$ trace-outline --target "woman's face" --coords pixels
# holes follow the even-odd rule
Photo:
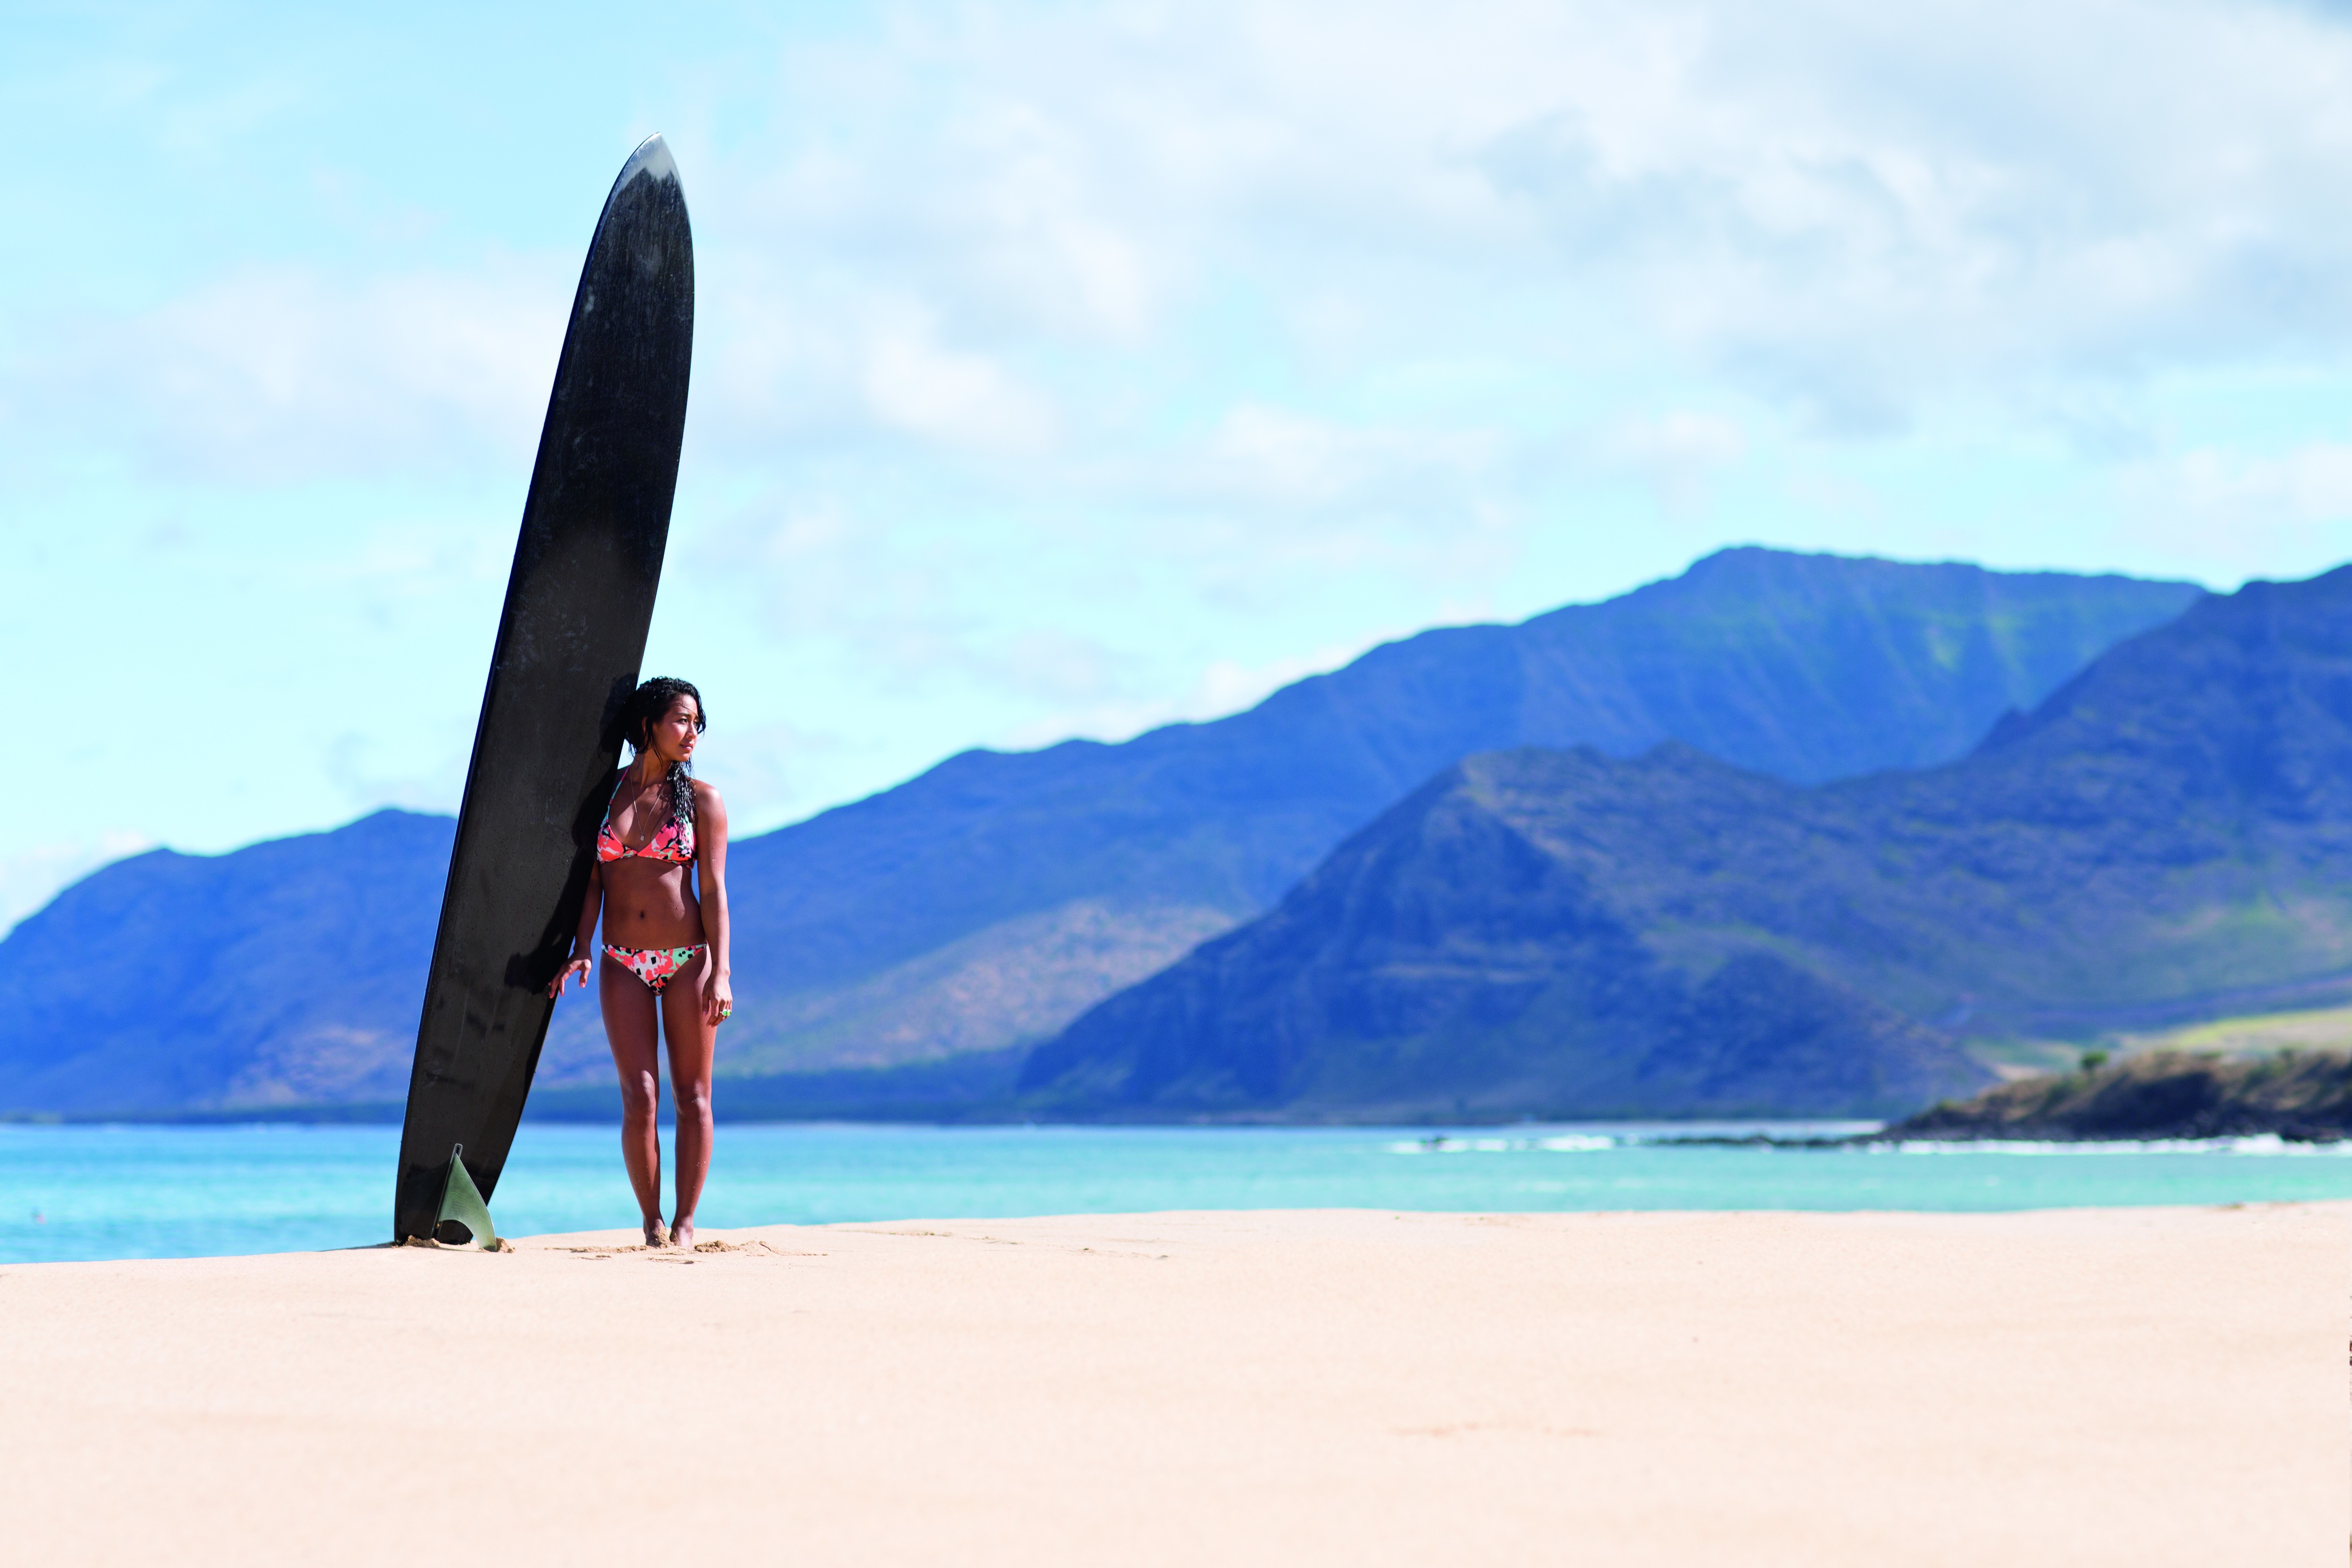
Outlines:
[[[667,711],[650,725],[648,732],[652,751],[666,763],[684,763],[689,761],[698,740],[698,705],[689,697],[680,695],[674,700]]]

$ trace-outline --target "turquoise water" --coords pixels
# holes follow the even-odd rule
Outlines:
[[[2006,1210],[2078,1205],[2189,1205],[2352,1197],[2352,1145],[2305,1147],[2261,1138],[2202,1144],[1912,1145],[1828,1150],[1659,1145],[1654,1139],[1694,1128],[1566,1127],[1455,1131],[1343,1129],[943,1128],[867,1125],[723,1125],[700,1222],[706,1229],[767,1224],[1179,1209],[1331,1207],[1450,1211],[1730,1209]],[[368,1245],[388,1238],[397,1130],[386,1127],[0,1126],[0,1262],[280,1252]],[[631,1226],[635,1219],[612,1128],[527,1122],[492,1205],[501,1231],[512,1235]]]

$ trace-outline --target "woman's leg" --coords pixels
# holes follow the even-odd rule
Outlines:
[[[663,1029],[667,1040],[676,1115],[676,1170],[677,1208],[670,1226],[674,1245],[692,1246],[695,1229],[694,1217],[709,1164],[712,1134],[711,1080],[715,1040],[713,1028],[702,1013],[702,978],[709,959],[708,948],[671,978],[660,1000]]]
[[[631,971],[607,954],[599,963],[598,988],[608,1039],[617,1068],[623,1100],[623,1153],[649,1246],[658,1245],[661,1218],[661,1176],[657,1119],[659,1087],[656,997]]]

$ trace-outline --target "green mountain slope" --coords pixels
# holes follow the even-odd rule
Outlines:
[[[1947,760],[1965,751],[2009,709],[2030,707],[2117,639],[2169,619],[2200,595],[2193,585],[1740,550],[1711,555],[1680,576],[1599,605],[1570,606],[1520,624],[1440,629],[1373,650],[1342,670],[1290,686],[1250,711],[1209,723],[1173,725],[1116,746],[1077,741],[1028,754],[965,753],[897,789],[742,845],[738,856],[738,953],[749,1026],[735,1044],[741,1070],[883,1064],[1045,1038],[1098,998],[1156,972],[1193,944],[1266,909],[1347,836],[1433,773],[1468,753],[1510,746],[1587,744],[1622,756],[1675,739],[1756,771],[1802,783]],[[600,1061],[602,1045],[583,1015],[551,1045],[562,1060]]]
[[[1895,1110],[1952,1090],[1969,1077],[1952,1034],[2138,1024],[2352,991],[2352,567],[2303,584],[2251,585],[2120,646],[1958,763],[1805,787],[1736,769],[1677,743],[1627,762],[1589,749],[1481,754],[1442,774],[1345,845],[1274,911],[1092,1010],[1025,1064],[1023,1089],[1070,1111],[1383,1114]],[[1727,974],[1751,989],[1748,1002],[1702,1017]]]
[[[1801,782],[1944,759],[1961,752],[2007,709],[2032,705],[2118,637],[2168,619],[2200,595],[2193,585],[1732,550],[1614,601],[1559,610],[1520,625],[1445,628],[1384,647],[1223,721],[1170,726],[1117,746],[1078,741],[1029,753],[968,752],[869,799],[734,845],[730,866],[739,1006],[719,1056],[729,1076],[957,1059],[1049,1038],[1089,1006],[1266,908],[1344,838],[1433,773],[1471,752],[1533,743],[1635,754],[1669,737]],[[0,1110],[142,1110],[382,1098],[402,1091],[447,850],[448,819],[394,815],[220,857],[147,855],[98,871],[0,940]],[[593,999],[562,1006],[540,1068],[550,1087],[609,1081],[609,1058]]]

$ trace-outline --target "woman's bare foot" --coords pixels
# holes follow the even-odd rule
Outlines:
[[[671,1245],[671,1237],[658,1220],[647,1221],[644,1226],[645,1246],[652,1249],[663,1248]]]
[[[692,1218],[681,1217],[673,1223],[670,1230],[671,1245],[689,1249],[694,1246],[695,1227]]]

